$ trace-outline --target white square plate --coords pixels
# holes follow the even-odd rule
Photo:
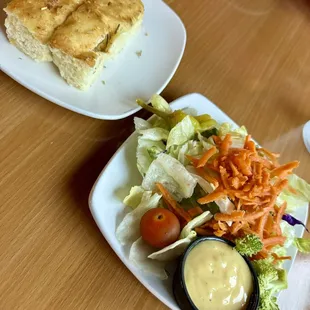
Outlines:
[[[115,236],[115,231],[117,226],[129,210],[122,202],[123,198],[128,194],[131,187],[135,185],[141,185],[142,178],[136,167],[136,150],[138,133],[134,132],[124,143],[110,160],[98,178],[93,188],[89,198],[89,203],[92,214],[99,228],[109,244],[122,261],[127,267],[145,287],[171,309],[179,309],[174,299],[172,292],[172,275],[169,280],[163,281],[153,277],[147,276],[135,268],[128,259],[128,249],[120,245]],[[199,94],[190,94],[175,101],[170,105],[174,109],[178,109],[191,108],[196,110],[198,114],[208,113],[216,120],[221,123],[228,122],[237,126],[231,119],[216,106],[206,98]],[[294,215],[305,223],[307,219],[308,205],[306,204],[300,207]],[[293,247],[289,249],[288,254],[292,256],[292,261],[287,261],[284,267],[289,270],[296,256],[296,249]],[[299,226],[295,228],[296,236],[301,237],[304,231],[303,227]],[[284,296],[283,293],[279,298],[279,304]]]
[[[113,60],[105,64],[106,67],[99,78],[88,91],[81,91],[70,86],[61,78],[55,66],[51,63],[37,63],[28,57],[8,42],[5,32],[4,22],[5,16],[3,10],[4,0],[0,4],[0,69],[6,73],[23,86],[52,102],[71,110],[90,117],[102,119],[120,119],[128,116],[140,109],[135,102],[136,98],[140,97],[147,100],[155,93],[159,93],[163,90],[174,74],[180,62],[184,51],[186,40],[186,33],[184,25],[178,16],[162,0],[143,0],[145,11],[143,25],[138,35],[132,39],[121,53]],[[140,58],[136,53],[140,51],[143,53]]]

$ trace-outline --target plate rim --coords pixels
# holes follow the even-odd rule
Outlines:
[[[134,266],[125,260],[129,260],[117,250],[115,250],[112,244],[113,239],[110,239],[108,235],[104,226],[100,225],[97,219],[97,212],[94,206],[93,199],[94,201],[94,194],[98,184],[107,169],[116,156],[120,153],[125,145],[131,141],[137,133],[135,130],[119,147],[107,163],[103,168],[95,182],[90,192],[88,202],[91,213],[95,222],[102,234],[105,239],[111,248],[118,257],[122,262],[147,290],[151,292],[155,296],[163,303],[167,306],[172,309],[179,309],[179,307],[175,307],[175,305],[170,303],[170,301],[162,298],[162,296],[150,285],[136,272],[137,270]],[[205,96],[199,93],[194,92],[180,97],[170,103],[170,106],[173,108],[180,101],[186,99],[193,101],[193,99],[198,98],[202,98],[212,105],[227,117],[233,125],[238,126],[229,116]],[[298,253],[298,250],[291,262],[288,272],[289,273],[294,263]],[[308,207],[305,211],[305,217],[308,218],[309,212]],[[302,228],[302,236],[304,233],[306,229]],[[190,102],[188,106],[190,109]]]
[[[69,104],[64,101],[54,97],[52,93],[48,94],[43,91],[39,88],[34,87],[26,81],[21,79],[15,74],[10,71],[10,67],[6,66],[4,62],[0,62],[0,70],[2,71],[11,78],[24,87],[34,93],[50,102],[59,106],[63,108],[74,112],[84,116],[102,120],[117,120],[125,118],[135,113],[141,109],[141,107],[137,107],[124,112],[120,114],[100,114],[89,111],[86,111],[81,108],[73,106]],[[163,91],[174,76],[178,68],[183,57],[186,45],[187,39],[187,34],[185,26],[183,22],[177,13],[167,4],[163,1],[154,1],[158,5],[163,5],[165,8],[176,20],[178,22],[184,36],[182,44],[181,52],[176,60],[175,65],[163,84],[155,93],[159,94]],[[25,55],[26,58],[30,56]],[[70,84],[66,86],[71,87]],[[4,33],[5,36],[5,30]]]

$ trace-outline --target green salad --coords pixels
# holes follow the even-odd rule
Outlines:
[[[209,114],[195,115],[195,111],[179,110],[172,111],[168,103],[158,95],[153,95],[150,106],[141,100],[136,100],[139,105],[155,115],[149,120],[134,118],[135,125],[138,136],[136,155],[137,159],[137,167],[142,177],[142,183],[132,187],[123,203],[132,209],[124,218],[116,230],[116,236],[121,245],[129,247],[129,258],[133,264],[145,272],[163,279],[168,277],[165,267],[168,262],[176,259],[182,254],[189,244],[199,236],[214,235],[233,241],[236,245],[236,250],[242,255],[248,256],[252,262],[258,277],[260,290],[260,310],[278,309],[276,294],[287,288],[287,275],[282,263],[292,258],[286,253],[289,247],[294,246],[303,253],[310,253],[310,239],[296,238],[294,225],[305,225],[293,215],[296,208],[307,207],[310,200],[310,185],[292,172],[300,163],[296,161],[283,164],[279,164],[279,155],[261,147],[252,140],[245,127],[235,128],[232,124],[216,122]]]

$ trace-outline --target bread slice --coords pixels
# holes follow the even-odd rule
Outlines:
[[[57,27],[65,21],[68,15],[74,11],[84,0],[12,0],[4,10],[7,14],[7,17],[5,21],[6,30],[9,41],[30,57],[37,61],[52,61],[51,53],[47,44],[48,41],[55,29]]]
[[[101,72],[105,61],[114,56],[123,48],[126,43],[138,30],[143,18],[144,8],[141,0],[88,0],[68,17],[66,21],[55,31],[50,40],[50,48],[52,52],[53,61],[59,69],[61,76],[71,85],[83,90],[89,88],[96,78]]]

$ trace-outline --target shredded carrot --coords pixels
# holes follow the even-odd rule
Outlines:
[[[270,197],[270,201],[267,205],[266,207],[274,207],[277,197],[277,194],[272,193]],[[271,209],[270,211],[272,211]]]
[[[198,235],[205,236],[213,235],[213,230],[209,229],[207,229],[198,227],[196,228],[195,229],[195,230]]]
[[[266,233],[267,237],[268,237],[273,233],[274,221],[273,217],[269,212],[267,219],[264,229],[264,230]]]
[[[263,240],[263,243],[264,247],[268,247],[278,245],[283,245],[286,239],[285,237],[281,236],[276,236],[274,237],[270,237]]]
[[[221,179],[225,189],[229,189],[230,187],[228,179],[228,175],[226,169],[221,166],[220,167],[220,173]]]
[[[251,260],[255,260],[264,259],[268,257],[268,251],[267,251],[263,249],[264,250],[262,250],[258,253],[250,258]]]
[[[244,217],[245,211],[234,211],[230,214],[222,213],[216,213],[214,216],[215,220],[220,221],[226,221],[224,222],[231,221],[242,221]]]
[[[219,236],[217,237],[222,237],[225,233],[225,231],[220,230],[216,230],[214,233],[214,235]]]
[[[227,224],[220,221],[218,221],[218,225],[221,230],[226,231],[228,229],[228,225]]]
[[[199,159],[194,157],[190,155],[186,155],[187,159],[192,163],[194,167],[198,167],[197,166],[199,162]]]
[[[257,232],[261,239],[263,239],[263,234],[264,230],[268,217],[269,213],[265,213],[262,217],[260,217],[258,224]]]
[[[215,167],[214,166],[213,164],[206,164],[206,166],[204,166],[211,170],[217,173],[218,171],[219,170]]]
[[[229,160],[229,165],[232,171],[234,177],[237,177],[239,174],[240,176],[240,174],[237,168],[231,160]]]
[[[236,165],[238,169],[243,175],[247,176],[251,176],[252,174],[251,167],[248,166],[245,161],[242,157],[243,156],[237,156],[233,158],[233,161],[235,165]]]
[[[217,158],[213,161],[213,167],[216,169],[218,169],[219,166],[219,162]]]
[[[232,235],[236,235],[240,229],[244,226],[244,222],[234,222],[232,225],[231,229],[231,233]]]
[[[248,134],[245,139],[244,147],[244,149],[247,144],[251,139],[251,135]]]
[[[251,164],[252,172],[255,178],[257,178],[257,172],[258,174],[257,169],[257,162],[252,162]]]
[[[221,144],[222,140],[220,139],[221,138],[215,135],[213,135],[212,138],[216,145],[217,143],[217,145]]]
[[[290,256],[279,256],[275,253],[271,253],[271,254],[274,258],[276,261],[281,260],[290,260],[293,258]]]
[[[299,161],[294,161],[283,165],[276,168],[271,171],[271,175],[274,177],[275,176],[277,176],[282,179],[283,178],[287,176],[290,171],[291,173],[291,171],[299,166]]]
[[[249,180],[250,179],[246,176],[243,175],[239,176],[238,176],[240,183],[241,186],[244,186]]]
[[[254,153],[256,153],[256,149],[255,144],[253,141],[248,141],[246,147],[247,149]]]
[[[217,179],[211,176],[202,168],[196,168],[197,173],[204,179],[210,183],[211,183],[216,187],[218,187],[219,183]]]
[[[187,211],[192,218],[193,218],[203,213],[203,210],[198,206],[193,208],[192,208]]]
[[[276,207],[275,203],[278,196],[283,189],[288,188],[294,195],[299,193],[288,185],[287,176],[299,165],[299,161],[294,161],[281,166],[277,162],[279,155],[263,148],[257,148],[250,135],[246,136],[243,147],[236,148],[232,148],[232,138],[230,134],[227,134],[222,141],[220,137],[212,136],[215,146],[202,155],[200,159],[188,157],[197,170],[197,174],[216,186],[216,190],[197,200],[199,204],[205,204],[223,199],[229,199],[235,206],[235,210],[229,214],[219,212],[214,215],[213,219],[202,225],[199,228],[202,234],[211,233],[218,236],[224,236],[233,240],[248,234],[256,234],[262,240],[264,247],[253,259],[265,258],[272,254],[270,252],[274,246],[283,244],[285,240],[280,227],[280,222],[285,211],[285,206]],[[218,154],[214,156],[217,150]],[[231,221],[231,225],[227,224]]]
[[[236,210],[240,210],[241,209],[242,201],[241,199],[238,199],[238,204],[237,202]]]
[[[251,213],[248,213],[244,216],[245,220],[249,221],[250,220],[254,220],[258,219],[262,217],[266,214],[268,214],[268,212],[272,210],[272,207],[268,207],[270,208],[266,208],[262,210]]]
[[[214,146],[212,147],[203,154],[202,156],[199,160],[197,167],[200,168],[205,166],[208,161],[217,151],[216,147]]]
[[[284,188],[288,186],[288,180],[286,179],[284,180],[282,180],[278,182],[274,185],[274,189],[275,189],[277,193],[280,193]]]
[[[269,184],[270,176],[270,175],[266,170],[265,168],[262,172],[262,184],[266,186]]]
[[[213,230],[219,230],[220,228],[218,222],[212,225]]]
[[[276,161],[279,156],[280,158],[280,154],[275,153],[271,152],[268,150],[264,148],[259,148],[258,150],[265,154],[265,155],[273,161]]]
[[[234,177],[229,179],[230,181],[231,186],[236,189],[239,189],[241,185],[240,183],[240,179],[238,177]]]
[[[257,155],[256,156],[252,156],[252,161],[260,162],[269,170],[271,170],[275,168],[275,164],[272,162],[271,162],[265,158],[261,157]]]
[[[226,134],[226,135],[222,142],[220,146],[220,152],[223,156],[224,155],[228,154],[228,151],[232,143],[231,136],[230,134]]]
[[[256,179],[257,179],[259,185],[263,184],[262,183],[262,179],[263,165],[260,163],[256,163],[257,171]]]
[[[285,212],[287,205],[287,204],[285,201],[280,207],[277,213],[276,218],[275,224],[275,228],[277,235],[281,235],[281,232],[280,223]]]
[[[206,229],[208,228],[212,228],[215,223],[217,222],[214,218],[213,216],[213,218],[200,226],[200,228]]]
[[[249,227],[245,226],[243,228],[242,226],[242,231],[246,234],[253,234],[257,235],[257,232],[256,232]]]
[[[180,206],[174,199],[166,189],[161,183],[156,183],[156,185],[158,189],[161,193],[165,202],[167,205],[170,211],[174,213],[179,219],[185,221],[183,222],[188,223],[192,219],[190,215],[182,208]]]
[[[199,204],[206,204],[215,201],[215,200],[223,198],[227,196],[227,193],[224,191],[215,191],[197,200]]]

